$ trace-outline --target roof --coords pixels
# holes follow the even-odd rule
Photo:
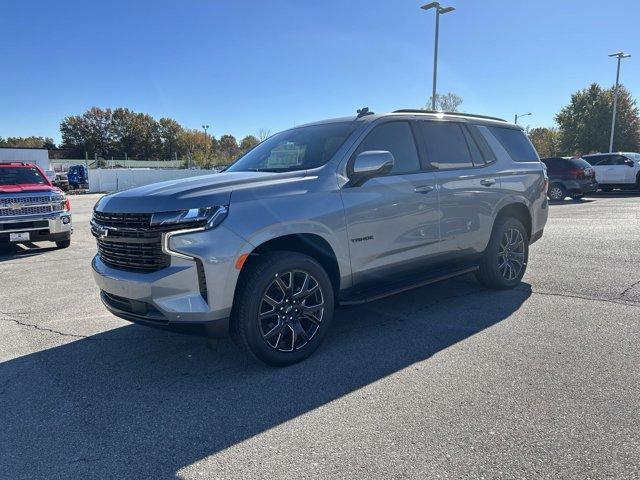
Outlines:
[[[484,123],[497,124],[523,130],[520,126],[510,123],[503,119],[496,117],[474,114],[458,112],[449,112],[414,109],[401,109],[388,113],[376,114],[371,112],[363,116],[358,116],[335,118],[300,125],[300,127],[305,127],[330,123],[349,122],[369,122],[383,117],[396,116],[417,115],[436,119],[451,118],[465,119]]]

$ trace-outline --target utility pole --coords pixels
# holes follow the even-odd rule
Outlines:
[[[448,13],[456,9],[453,7],[442,7],[439,2],[432,2],[422,6],[420,9],[427,10],[435,8],[436,12],[435,32],[434,53],[433,79],[432,86],[432,96],[431,109],[436,111],[437,78],[437,64],[438,58],[439,36],[439,18],[441,14]]]
[[[619,83],[620,69],[621,59],[630,57],[631,55],[626,53],[620,52],[609,54],[609,57],[613,57],[617,58],[617,67],[616,80],[614,94],[614,98],[612,119],[611,128],[609,149],[609,153],[613,153],[613,147],[615,127],[616,120],[617,106],[618,97],[619,89]]]

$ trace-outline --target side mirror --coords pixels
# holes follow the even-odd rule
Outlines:
[[[393,155],[388,151],[367,151],[361,153],[356,157],[352,168],[352,172],[349,177],[351,186],[359,186],[373,177],[385,175],[391,172],[394,166],[395,161]]]
[[[625,159],[625,164],[630,167],[634,167],[634,165],[635,165],[633,160],[629,159]]]

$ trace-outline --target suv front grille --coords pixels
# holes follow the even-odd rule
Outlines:
[[[127,270],[150,272],[169,266],[171,258],[163,252],[161,244],[163,231],[169,231],[165,228],[154,228],[150,226],[151,214],[116,214],[100,212],[95,212],[91,224],[91,231],[97,241],[99,255],[103,262],[115,268]]]

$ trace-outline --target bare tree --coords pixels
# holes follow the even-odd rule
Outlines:
[[[463,103],[463,99],[458,95],[454,93],[450,92],[445,94],[436,94],[436,102],[435,100],[436,109],[440,111],[454,112],[458,112],[458,107]],[[430,109],[430,105],[432,104],[432,97],[430,97],[427,105],[426,109]]]
[[[269,129],[265,128],[262,128],[258,130],[257,135],[258,140],[261,142],[268,138],[270,135],[271,137],[271,132]]]

